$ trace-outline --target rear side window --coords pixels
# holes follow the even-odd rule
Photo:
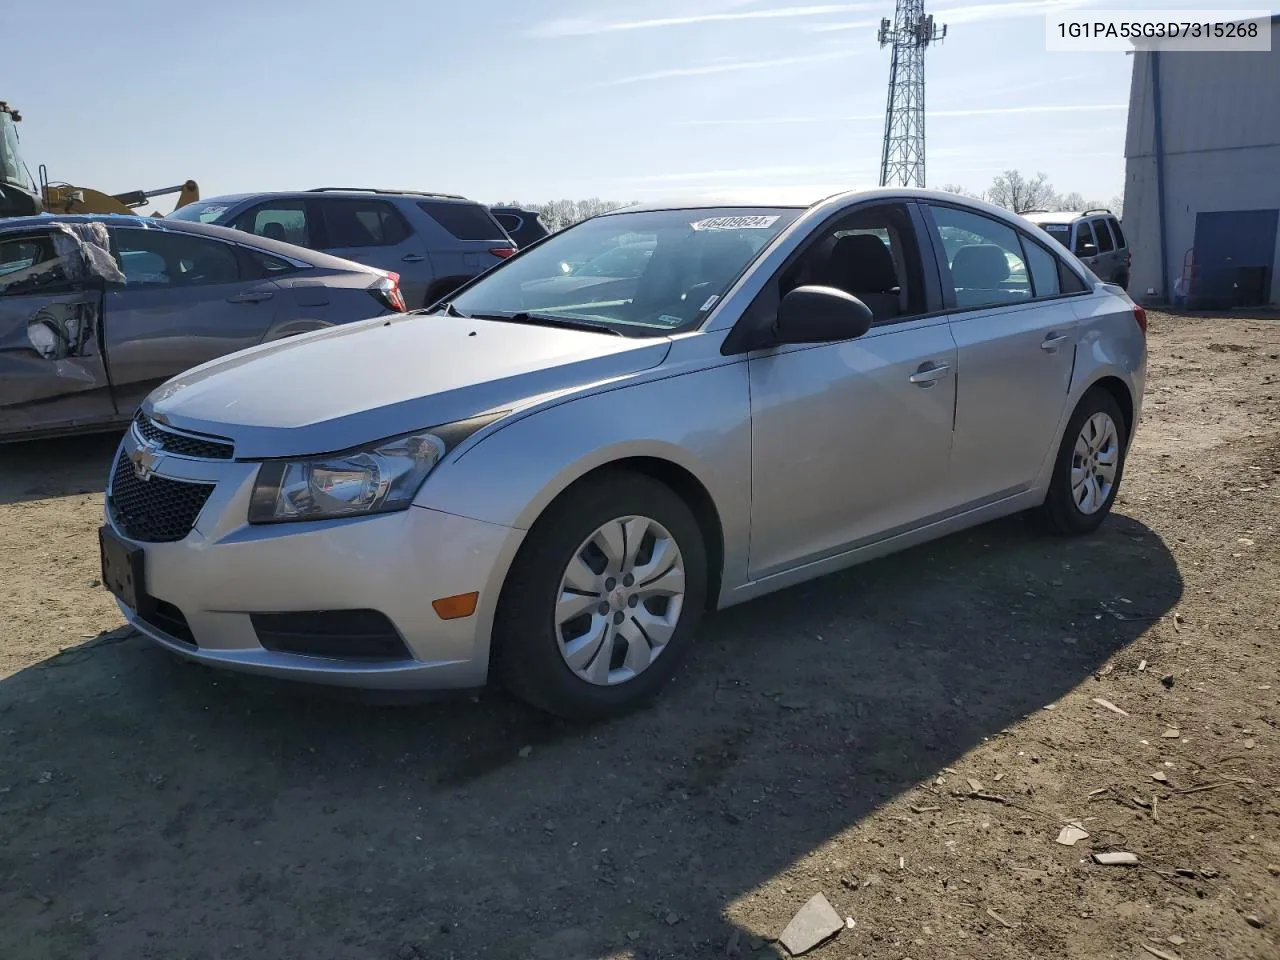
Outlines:
[[[1108,218],[1107,222],[1109,225],[1114,236],[1117,248],[1123,248],[1127,246],[1125,237],[1120,225],[1119,221],[1113,218]]]
[[[418,206],[436,221],[456,239],[467,241],[505,241],[502,228],[486,209],[477,204],[436,201],[421,201]]]
[[[319,201],[327,232],[327,249],[396,245],[407,239],[410,231],[400,214],[388,202],[377,200],[333,198]]]
[[[51,236],[46,234],[0,239],[0,296],[60,292],[70,287],[71,283],[62,259],[57,256]]]
[[[300,199],[292,200],[285,199],[267,202],[252,208],[236,217],[232,226],[247,233],[310,248],[317,247],[317,239],[309,219],[306,201]]]
[[[1114,245],[1107,221],[1102,218],[1093,222],[1097,239],[1098,247],[1100,253],[1110,252],[1114,249]]]
[[[1029,238],[1023,237],[1023,244],[1032,280],[1034,295],[1038,298],[1057,296],[1062,292],[1058,269],[1058,260],[1047,250]]]
[[[505,231],[511,234],[519,231],[523,225],[523,218],[510,214],[500,213],[498,214],[493,214],[494,217]]]
[[[239,262],[233,246],[210,238],[142,229],[117,228],[112,231],[118,261],[126,279],[126,287],[185,287],[238,282],[241,278]]]
[[[1075,244],[1073,252],[1077,255],[1081,255],[1085,252],[1084,247],[1090,244],[1095,244],[1093,233],[1089,221],[1082,220],[1077,223]]]

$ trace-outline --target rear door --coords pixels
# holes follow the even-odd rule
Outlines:
[[[1109,226],[1107,218],[1100,217],[1095,219],[1092,223],[1098,248],[1097,266],[1094,271],[1102,279],[1108,282],[1114,282],[1120,273],[1120,258],[1114,238]]]
[[[113,245],[126,282],[108,285],[105,297],[105,347],[108,367],[121,413],[131,413],[156,385],[186,369],[260,342],[271,325],[277,309],[278,286],[254,267],[241,247],[218,239],[179,232],[144,228],[111,228]]]
[[[953,335],[958,349],[955,429],[948,494],[953,508],[969,508],[1023,491],[1033,484],[1050,449],[1066,401],[1073,364],[1078,321],[1071,301],[1063,297],[1059,261],[1049,248],[996,219],[945,204],[927,204]]]
[[[444,291],[500,263],[503,257],[493,251],[512,251],[512,241],[486,208],[475,202],[433,198],[418,202],[418,207],[426,217],[430,248],[438,284],[434,293],[442,297]]]
[[[312,201],[322,216],[325,237],[321,249],[329,254],[399,274],[402,293],[411,306],[419,306],[433,277],[433,264],[423,237],[413,229],[393,203],[374,197],[325,197]]]
[[[6,435],[111,420],[116,414],[100,343],[101,282],[79,279],[73,241],[48,229],[0,236],[0,434]]]

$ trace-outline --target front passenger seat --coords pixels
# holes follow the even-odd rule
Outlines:
[[[898,279],[892,255],[881,239],[871,234],[852,234],[838,239],[830,255],[823,280],[825,284],[842,290],[862,300],[871,311],[876,322],[881,322],[898,316],[901,311]]]

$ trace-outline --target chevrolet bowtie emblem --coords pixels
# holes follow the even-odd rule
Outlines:
[[[135,475],[139,480],[146,481],[154,474],[157,467],[163,459],[163,453],[160,444],[152,440],[147,440],[129,454]]]

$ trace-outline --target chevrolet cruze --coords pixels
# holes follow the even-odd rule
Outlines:
[[[1027,510],[1064,535],[1092,532],[1112,509],[1140,410],[1146,361],[1144,311],[1031,223],[982,202],[924,190],[879,190],[833,196],[809,206],[717,204],[630,208],[586,220],[504,262],[426,311],[373,319],[244,350],[187,371],[152,392],[122,442],[109,479],[101,541],[103,579],[136,629],[175,653],[222,668],[337,685],[421,690],[475,688],[494,678],[535,705],[566,717],[604,717],[646,701],[671,675],[694,639],[702,614],[1003,515]],[[603,287],[548,283],[572,263],[638,243],[652,250],[635,276]]]

